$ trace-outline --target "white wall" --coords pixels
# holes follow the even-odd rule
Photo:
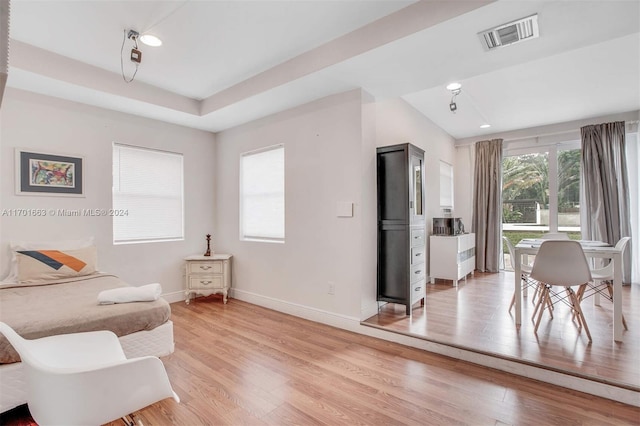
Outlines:
[[[425,179],[426,227],[428,236],[432,233],[432,217],[442,217],[440,206],[440,161],[444,161],[450,164],[454,164],[454,177],[458,174],[455,165],[454,138],[425,117],[402,99],[391,99],[376,103],[377,110],[376,125],[377,132],[376,139],[377,146],[385,146],[409,142],[425,150]],[[458,209],[454,202],[454,215],[458,216]],[[454,196],[459,188],[454,184]],[[428,240],[426,249],[429,250]]]
[[[98,250],[99,269],[116,274],[132,285],[161,282],[165,294],[175,293],[175,298],[181,297],[183,286],[183,256],[204,252],[206,248],[205,234],[213,232],[215,208],[214,180],[215,172],[215,136],[211,133],[187,128],[8,88],[1,110],[0,157],[3,178],[0,184],[0,205],[2,209],[109,209],[112,204],[112,142],[116,142],[182,153],[184,157],[185,189],[185,240],[177,242],[151,243],[113,246],[112,241],[112,223],[110,217],[0,217],[0,250],[4,253],[0,274],[3,278],[8,271],[8,242],[15,240],[32,241],[70,239],[94,236]],[[15,195],[14,182],[14,155],[15,147],[41,152],[84,157],[84,198]]]
[[[326,98],[216,134],[217,212],[214,238],[216,251],[233,253],[233,291],[235,296],[247,299],[258,297],[280,301],[350,318],[359,318],[360,304],[362,218],[361,191],[362,161],[361,92],[356,90]],[[285,244],[239,241],[239,159],[240,153],[281,143],[285,146]],[[355,206],[353,218],[336,217],[337,202],[353,202]],[[335,295],[328,294],[328,282],[335,283]]]
[[[429,225],[434,215],[439,215],[439,160],[454,163],[453,139],[401,99],[376,102],[369,94],[355,90],[329,97],[217,134],[216,153],[217,186],[216,251],[233,253],[234,295],[247,300],[307,316],[310,309],[324,314],[320,320],[326,321],[327,314],[354,320],[364,319],[376,313],[376,215],[376,146],[410,142],[426,150],[427,212]],[[286,244],[239,241],[239,158],[241,153],[280,143],[285,143]],[[354,218],[336,218],[336,204],[341,201],[354,202]],[[328,295],[328,281],[335,283],[336,295]]]
[[[14,194],[13,178],[1,180],[1,208],[49,208],[57,209],[108,208],[111,204],[111,145],[113,141],[185,153],[186,241],[114,246],[111,241],[111,218],[80,217],[32,218],[2,217],[0,239],[3,254],[8,254],[7,243],[12,240],[70,239],[94,235],[97,241],[100,268],[117,274],[134,285],[160,281],[166,293],[179,293],[182,287],[182,256],[204,251],[206,233],[213,233],[213,251],[233,253],[233,291],[241,298],[257,297],[357,321],[375,313],[376,263],[376,192],[375,147],[410,142],[426,150],[427,228],[433,216],[439,216],[439,160],[455,163],[452,138],[400,99],[375,102],[371,96],[359,90],[338,94],[217,134],[208,133],[10,89],[2,109],[1,165],[13,177],[14,147],[85,157],[85,198],[20,196]],[[239,241],[239,156],[243,152],[279,143],[285,143],[286,205],[286,244]],[[354,202],[354,218],[336,217],[337,202]],[[328,294],[328,282],[335,284],[335,295]],[[7,271],[8,259],[2,263],[3,276]]]

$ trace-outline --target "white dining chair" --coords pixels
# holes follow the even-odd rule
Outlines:
[[[539,239],[546,240],[568,240],[570,239],[567,233],[545,233],[545,234],[541,235]]]
[[[522,263],[521,266],[521,283],[522,289],[526,292],[523,294],[527,294],[528,288],[536,288],[532,298],[532,303],[535,303],[536,297],[539,293],[538,286],[539,283],[531,278],[530,275],[532,267],[528,264]],[[505,236],[502,236],[503,240],[509,252],[512,266],[515,264],[515,251],[514,247],[509,239]],[[512,309],[515,303],[515,290],[511,299],[508,311],[511,312]]]
[[[614,275],[613,262],[610,261],[606,266],[591,270],[592,282],[586,283],[580,286],[577,292],[578,298],[581,301],[586,298],[592,297],[597,298],[601,295],[613,303],[613,283]],[[626,247],[631,237],[623,237],[616,243],[615,247],[620,250],[623,255]],[[629,330],[624,315],[622,315],[622,321],[624,329]]]
[[[161,360],[151,356],[127,359],[116,335],[109,331],[100,331],[58,335],[30,340],[24,339],[7,324],[0,322],[0,333],[4,335],[19,355],[24,366],[27,380],[27,402],[31,416],[40,426],[53,425],[100,425],[122,418],[151,404],[170,397],[179,403],[179,398],[172,388]]]
[[[579,242],[570,240],[547,240],[542,243],[535,258],[530,276],[542,284],[532,321],[536,315],[534,333],[537,333],[543,313],[545,304],[552,305],[559,302],[565,303],[571,307],[572,318],[577,320],[579,328],[584,328],[590,343],[592,340],[591,335],[578,298],[572,287],[582,285],[592,280],[591,273],[585,255]],[[564,288],[564,295],[559,291],[554,289],[558,287]],[[548,309],[551,317],[553,319],[552,309]]]

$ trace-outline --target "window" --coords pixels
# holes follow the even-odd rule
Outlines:
[[[113,143],[113,238],[114,244],[145,242],[182,240],[184,237],[183,214],[183,155],[179,154],[124,145]]]
[[[260,150],[241,154],[240,163],[240,238],[244,240],[253,240],[275,242],[284,242],[285,232],[285,212],[284,145],[278,145]]]
[[[453,209],[453,167],[452,165],[442,161],[440,161],[440,207],[444,208]]]

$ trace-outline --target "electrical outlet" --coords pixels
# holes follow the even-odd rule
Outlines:
[[[335,295],[335,283],[330,281],[328,283],[328,294],[333,295]]]

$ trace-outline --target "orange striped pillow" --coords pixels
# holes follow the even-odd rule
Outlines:
[[[50,280],[54,280],[91,274],[96,271],[97,257],[97,251],[95,246],[89,246],[84,248],[75,250],[21,250],[16,252],[16,257],[18,265],[18,282],[22,284],[25,283],[33,283]]]

